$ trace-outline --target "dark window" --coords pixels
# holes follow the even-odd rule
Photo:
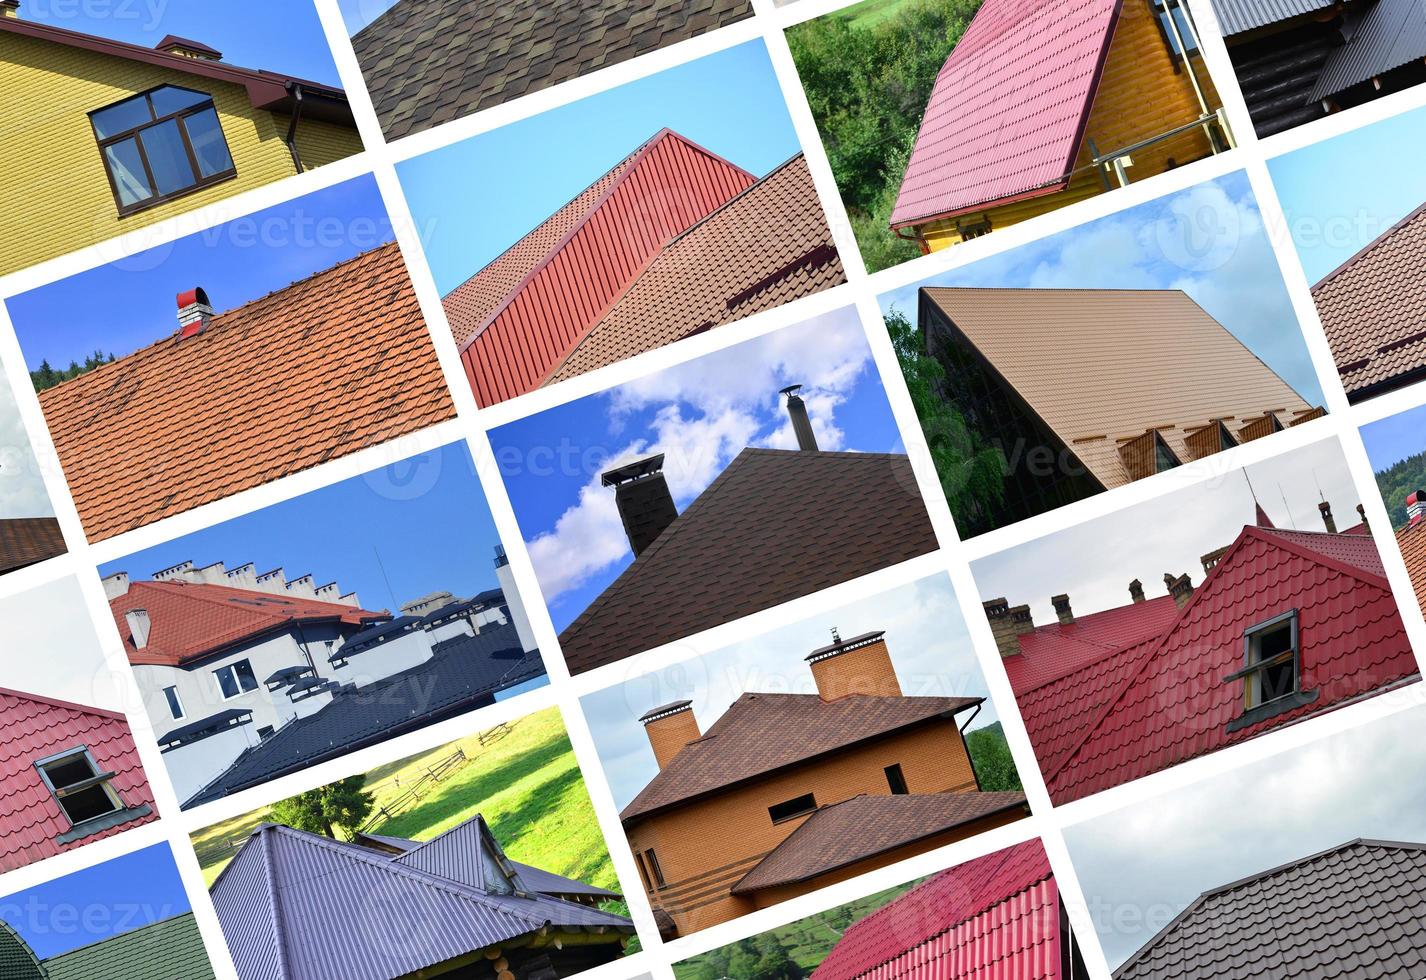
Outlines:
[[[663,887],[666,883],[655,852],[651,849],[645,851],[649,872],[652,874],[656,887]]]
[[[1227,450],[1235,447],[1238,444],[1225,425],[1221,421],[1216,424],[1219,432],[1220,450]]]
[[[893,795],[907,795],[909,791],[900,764],[894,764],[884,769],[890,790]]]
[[[769,807],[769,814],[774,824],[810,813],[816,809],[817,805],[813,794],[806,794]]]
[[[120,213],[130,213],[236,175],[236,171],[210,94],[167,85],[89,114]]]
[[[171,715],[173,719],[180,719],[184,717],[183,707],[176,686],[170,686],[163,689]]]
[[[634,855],[636,859],[636,863],[646,891],[652,891],[653,889],[648,870],[642,853],[636,851]]]
[[[86,748],[80,749],[39,762],[37,765],[48,788],[71,823],[75,825],[125,809],[122,802],[109,783],[114,774],[101,772]]]
[[[1155,432],[1155,472],[1160,473],[1179,466],[1180,462],[1164,441]]]
[[[992,230],[989,217],[982,217],[976,220],[958,223],[957,228],[962,240],[970,240],[988,235]]]
[[[257,688],[258,684],[249,661],[245,659],[232,664],[227,665],[213,672],[224,700],[230,699]]]
[[[260,739],[265,739],[273,734],[275,730],[273,726],[260,726],[257,731]]]
[[[1297,618],[1296,610],[1251,627],[1245,634],[1245,668],[1239,675],[1245,680],[1245,705],[1248,710],[1293,694],[1298,690],[1299,660]]]
[[[1186,0],[1150,0],[1158,22],[1161,34],[1170,54],[1176,62],[1182,61],[1183,49],[1178,42],[1180,38],[1190,54],[1198,54],[1198,48],[1194,41],[1195,33],[1191,28]],[[1177,36],[1173,33],[1177,27]]]

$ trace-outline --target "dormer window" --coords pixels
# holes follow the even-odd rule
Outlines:
[[[1161,473],[1181,465],[1179,460],[1161,437],[1155,432],[1155,467],[1154,472]]]
[[[1244,712],[1228,725],[1228,731],[1244,728],[1316,700],[1318,692],[1301,690],[1301,662],[1298,612],[1293,609],[1251,627],[1244,632],[1244,668],[1224,679],[1231,683],[1242,681]]]

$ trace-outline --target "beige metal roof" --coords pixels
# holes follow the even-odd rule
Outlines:
[[[1185,444],[1191,433],[1219,418],[1240,442],[1274,428],[1260,423],[1269,412],[1285,427],[1312,416],[1313,409],[1274,372],[1181,290],[1107,290],[926,288],[921,291],[939,307],[1107,488],[1125,484],[1134,478],[1119,448],[1155,429],[1183,463],[1200,456]]]

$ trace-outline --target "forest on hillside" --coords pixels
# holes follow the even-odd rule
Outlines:
[[[1407,522],[1405,499],[1413,490],[1426,489],[1426,451],[1407,458],[1375,474],[1378,487],[1385,503],[1393,529],[1398,528]]]

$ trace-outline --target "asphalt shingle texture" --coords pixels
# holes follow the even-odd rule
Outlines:
[[[891,454],[792,451],[750,448],[743,450],[688,508],[563,631],[559,641],[570,671],[579,673],[935,550],[937,543],[907,457]]]
[[[53,518],[16,518],[0,520],[0,574],[29,566],[67,552],[58,521]]]
[[[587,0],[575,3],[552,3],[544,0],[402,0],[352,37],[352,42],[386,138],[395,139],[519,97],[752,16],[750,0]]]
[[[44,965],[49,980],[211,980],[214,974],[192,913],[185,913],[126,932],[47,960]]]

